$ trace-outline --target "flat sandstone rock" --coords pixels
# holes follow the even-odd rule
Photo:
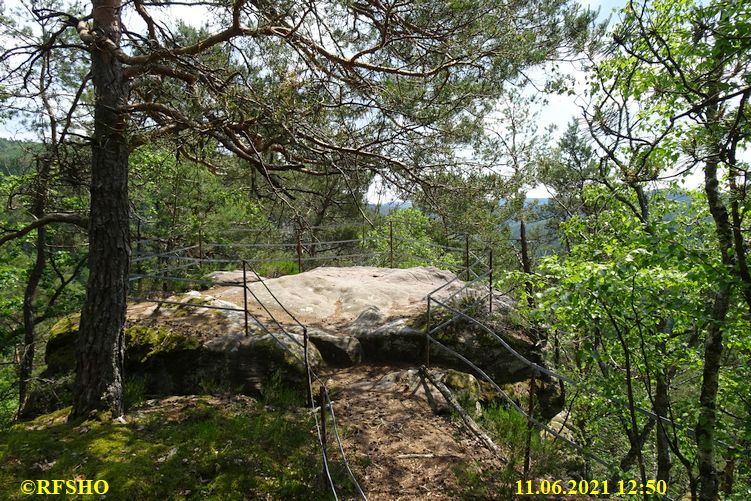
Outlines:
[[[265,284],[273,294],[288,310],[304,324],[329,330],[333,328],[348,326],[366,309],[376,307],[386,319],[418,314],[425,309],[425,301],[427,294],[455,278],[453,273],[432,267],[419,267],[404,269],[395,269],[359,266],[346,268],[322,267],[303,273],[265,280]],[[249,284],[248,307],[252,313],[264,318],[268,316],[256,299],[260,300],[281,323],[289,324],[290,319],[262,284],[257,282]],[[218,286],[205,292],[219,299],[240,305],[244,304],[242,286]],[[461,280],[456,280],[440,292],[443,298],[465,285]]]

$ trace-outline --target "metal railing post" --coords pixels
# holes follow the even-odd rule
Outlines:
[[[136,214],[137,218],[137,232],[136,236],[137,240],[136,249],[136,253],[138,256],[142,255],[142,246],[141,223],[141,219]],[[142,276],[143,272],[143,267],[140,260],[136,263],[136,273]],[[142,278],[137,281],[137,290],[140,292],[142,289],[142,283],[143,279]]]
[[[389,221],[389,239],[390,261],[390,268],[394,268],[393,235],[393,221]]]
[[[492,246],[489,250],[489,306],[489,313],[492,313],[493,305],[493,251]]]
[[[243,283],[244,317],[244,325],[245,335],[247,338],[249,334],[248,323],[248,315],[247,292],[248,292],[247,285],[247,270],[246,272],[247,265],[245,260],[242,261],[243,269]]]
[[[425,339],[426,361],[425,365],[428,369],[430,366],[430,338],[429,340],[431,325],[431,298],[432,297],[428,296],[427,303],[427,316],[425,330]]]
[[[523,480],[529,480],[531,448],[531,440],[533,424],[534,401],[536,372],[534,369],[530,380],[529,391],[528,414],[527,432],[523,470]]]
[[[365,255],[366,235],[366,230],[365,221],[362,217],[361,222],[362,232],[360,242],[360,251],[362,255],[360,258],[360,263],[362,266],[366,265],[365,259],[366,259]]]
[[[304,362],[306,373],[306,399],[308,407],[312,407],[313,403],[312,390],[311,385],[310,372],[310,368],[308,354],[308,345],[309,341],[308,337],[307,328],[303,327],[304,347]]]
[[[301,234],[299,230],[296,233],[296,250],[298,265],[298,273],[303,273],[302,263],[302,259],[303,249],[301,241]]]
[[[465,261],[466,277],[467,281],[471,280],[470,274],[469,263],[469,235],[465,233]]]
[[[321,386],[319,391],[320,405],[321,430],[321,434],[322,454],[324,463],[323,468],[323,475],[325,479],[327,475],[326,471],[327,455],[326,445],[327,441],[326,434],[326,408],[325,387]]]

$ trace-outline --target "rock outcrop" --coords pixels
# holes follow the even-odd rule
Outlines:
[[[472,370],[454,355],[426,341],[426,296],[443,285],[438,297],[460,310],[480,294],[481,290],[461,290],[465,284],[449,272],[434,268],[388,269],[368,267],[334,268],[321,267],[301,274],[248,283],[248,325],[243,308],[242,272],[215,272],[209,277],[222,284],[203,291],[190,291],[170,297],[160,304],[149,302],[131,303],[128,309],[125,336],[125,368],[127,374],[137,374],[144,379],[145,391],[153,395],[186,394],[217,388],[252,393],[261,391],[265,380],[275,374],[292,387],[304,386],[303,331],[297,321],[306,325],[309,342],[309,361],[314,366],[344,367],[365,363],[408,363],[416,367],[426,361],[428,345],[431,365],[468,372]],[[456,319],[434,335],[438,341],[477,364],[500,384],[519,381],[529,376],[526,365],[512,355],[491,335],[465,319]],[[62,378],[73,370],[78,315],[61,319],[52,329],[46,352],[46,376]],[[495,330],[516,350],[528,359],[539,361],[538,350],[524,329],[503,320],[513,308],[510,299],[496,295],[497,314],[491,319],[503,328]],[[447,310],[434,306],[431,327],[451,317]]]

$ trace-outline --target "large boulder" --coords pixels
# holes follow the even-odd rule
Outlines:
[[[326,332],[320,329],[312,328],[308,328],[307,330],[310,341],[317,349],[326,365],[334,367],[344,367],[356,365],[362,362],[362,346],[360,342],[356,337],[347,335],[338,335]]]
[[[409,326],[408,318],[388,319],[377,306],[371,306],[363,311],[358,317],[347,329],[349,333],[357,339],[362,347],[364,362],[407,362],[417,364],[423,363],[425,359],[425,334]]]
[[[492,316],[487,311],[486,288],[469,288],[452,273],[429,267],[394,269],[367,267],[335,268],[322,267],[304,273],[250,283],[247,300],[248,322],[244,308],[243,287],[234,285],[243,272],[215,273],[210,277],[222,283],[205,291],[192,291],[170,297],[162,303],[142,302],[129,304],[125,337],[126,372],[143,374],[147,378],[146,391],[153,394],[186,393],[208,386],[257,391],[264,377],[274,374],[293,385],[299,384],[303,336],[298,321],[306,325],[312,362],[335,367],[351,366],[360,363],[409,363],[417,366],[429,360],[431,366],[474,372],[460,357],[426,340],[425,331],[445,321],[445,327],[432,334],[440,343],[476,364],[500,385],[529,379],[530,371],[526,364],[510,352],[497,337],[466,318],[451,319],[451,308],[467,311],[480,318],[508,345],[526,359],[539,363],[541,357],[528,328],[520,323],[511,299],[495,293]],[[48,375],[65,375],[73,369],[78,317],[72,316],[58,322],[52,330],[46,356]],[[429,326],[425,303],[428,293],[448,307],[433,304]],[[283,334],[279,324],[283,325],[290,337]],[[267,325],[278,337],[277,341],[267,329]],[[558,411],[551,405],[551,417]],[[558,399],[553,391],[551,401]]]
[[[280,277],[250,284],[247,305],[250,312],[262,318],[268,318],[267,310],[282,322],[292,324],[288,311],[305,325],[330,331],[345,328],[359,317],[363,311],[375,306],[388,319],[418,315],[424,310],[426,295],[456,278],[453,273],[432,267],[420,267],[397,269],[362,266],[348,267],[321,267],[302,273]],[[210,292],[214,297],[242,305],[244,300],[242,286],[213,287]],[[464,284],[456,279],[442,290],[445,295],[459,289]],[[218,277],[237,277],[238,271]],[[280,308],[277,299],[285,308]],[[263,302],[262,307],[255,298]]]
[[[304,392],[307,377],[304,360],[303,337],[292,333],[269,333],[263,334],[258,333],[250,336],[231,334],[212,339],[203,345],[197,371],[200,375],[204,384],[226,385],[229,390],[247,394],[256,394],[264,389],[264,385],[276,375],[286,386],[299,388]],[[308,345],[308,363],[315,370],[321,366],[321,356],[315,346]]]
[[[437,340],[447,347],[473,362],[499,384],[525,380],[531,376],[531,370],[526,363],[512,354],[494,335],[473,326],[469,326],[464,330],[455,330],[439,331],[433,335]],[[501,333],[497,333],[511,348],[526,359],[536,363],[541,363],[540,355],[533,342],[512,338]],[[431,343],[430,363],[466,370],[468,365],[452,353],[436,345]]]
[[[542,360],[539,351],[533,341],[520,330],[496,329],[495,335],[469,322],[459,320],[431,335],[452,351],[449,351],[433,343],[429,344],[431,364],[464,371],[472,369],[453,352],[455,352],[470,360],[500,384],[528,379],[531,373],[527,364],[515,356],[497,339],[496,334],[515,351],[528,360],[538,363]],[[426,350],[428,346],[425,334],[426,317],[424,313],[418,315],[395,318],[388,318],[377,307],[373,306],[364,310],[356,320],[349,325],[347,332],[358,339],[362,347],[364,362],[401,362],[419,364],[427,361]],[[438,325],[443,318],[439,316],[431,325]]]
[[[263,390],[264,382],[273,377],[285,386],[300,388],[303,393],[306,376],[304,362],[303,337],[295,333],[267,330],[251,320],[247,337],[244,331],[244,316],[234,304],[194,291],[168,299],[172,302],[159,305],[139,303],[130,306],[124,336],[124,356],[125,374],[139,379],[145,393],[153,396],[234,391],[255,395]],[[75,348],[81,315],[75,314],[63,318],[52,327],[45,354],[46,368],[42,376],[44,380],[62,382],[55,385],[38,385],[33,390],[24,414],[30,416],[69,404],[71,375],[75,368]],[[313,368],[319,368],[323,360],[314,342],[308,346],[308,361]],[[349,348],[354,357],[357,349]],[[231,309],[219,310],[217,306]]]
[[[307,325],[311,341],[321,352],[325,364],[332,366],[345,366],[359,363],[424,363],[427,359],[428,344],[424,334],[427,322],[426,299],[428,294],[449,306],[491,319],[493,329],[503,340],[524,357],[535,362],[541,361],[539,350],[527,328],[518,324],[513,300],[494,291],[493,315],[488,317],[487,300],[482,300],[487,291],[484,287],[469,288],[451,272],[430,267],[417,267],[406,269],[363,267],[337,268],[321,267],[307,272],[249,284],[255,297],[248,296],[247,304],[250,312],[262,320],[271,321],[269,314],[285,325],[295,325],[295,318]],[[527,365],[517,358],[492,335],[465,319],[458,319],[433,335],[442,343],[477,364],[500,384],[527,379],[531,375]],[[431,364],[467,371],[469,367],[455,355],[431,343],[429,347]],[[222,300],[242,304],[243,288],[226,285],[212,288],[205,292],[217,301]],[[431,328],[450,317],[449,309],[434,305]],[[238,279],[242,271],[211,275],[218,280]]]

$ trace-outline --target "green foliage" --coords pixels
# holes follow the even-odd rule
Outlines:
[[[146,398],[146,394],[147,382],[145,378],[137,374],[133,375],[126,375],[126,378],[123,383],[123,393],[124,405],[126,409],[130,409],[145,402]]]
[[[274,278],[287,275],[293,275],[300,272],[297,262],[291,261],[283,261],[266,262],[258,265],[255,270],[260,276],[268,278]]]
[[[258,206],[253,203],[241,185],[233,183],[225,183],[221,174],[212,174],[205,167],[186,160],[178,160],[174,151],[168,150],[166,146],[151,145],[141,147],[130,155],[129,163],[133,180],[131,184],[131,195],[140,217],[148,221],[143,230],[145,236],[161,236],[175,240],[175,246],[198,243],[199,230],[205,242],[223,242],[229,228],[258,221]]]
[[[0,138],[0,181],[5,177],[21,175],[28,172],[32,168],[34,155],[41,150],[41,144],[29,141],[22,141]]]
[[[12,421],[16,411],[18,402],[16,386],[17,382],[17,375],[12,365],[2,365],[0,368],[0,431],[6,429]]]
[[[415,208],[405,208],[392,211],[386,217],[383,223],[377,229],[377,233],[369,243],[370,247],[378,254],[377,261],[378,266],[390,266],[392,251],[394,266],[400,268],[435,265],[444,269],[458,266],[460,262],[456,256],[445,251],[429,237],[430,221],[424,213]]]
[[[471,463],[458,465],[454,470],[462,487],[456,494],[462,499],[513,499],[517,489],[516,482],[521,478],[528,436],[530,437],[531,478],[549,477],[559,479],[570,478],[568,470],[572,462],[578,461],[571,452],[563,448],[560,443],[541,437],[537,429],[533,427],[530,435],[526,418],[513,409],[502,405],[494,404],[483,411],[479,424],[487,431],[496,444],[500,445],[508,461],[499,468],[488,470]]]
[[[596,421],[589,421],[586,436],[595,446],[609,451],[613,443],[612,433],[602,433],[603,428],[617,427],[618,420],[628,416],[625,407],[613,408],[613,400],[625,402],[627,380],[624,369],[628,356],[633,376],[635,403],[644,408],[652,407],[657,376],[671,379],[674,373],[684,374],[672,387],[675,438],[685,457],[691,458],[695,454],[693,442],[686,430],[696,423],[698,399],[696,387],[687,383],[700,376],[702,365],[702,339],[710,318],[710,299],[716,282],[729,279],[709,236],[712,230],[701,193],[669,191],[653,194],[651,201],[652,223],[645,226],[625,204],[600,190],[589,190],[588,197],[607,197],[609,210],[594,217],[578,216],[563,224],[567,236],[578,242],[567,255],[547,257],[539,266],[544,289],[538,294],[537,320],[546,322],[558,337],[560,358],[557,362],[559,367],[599,390],[599,395],[581,395],[573,413],[601,417]],[[729,375],[721,381],[720,398],[728,412],[744,414],[743,405],[735,397],[741,383]],[[726,338],[739,340],[751,330],[747,319],[741,320],[737,309],[733,321],[726,326]],[[731,422],[721,419],[728,443],[736,443],[738,430]],[[733,351],[737,367],[745,367],[749,363],[742,351]]]
[[[270,405],[277,408],[288,409],[304,406],[304,395],[301,395],[299,387],[295,388],[290,386],[282,380],[282,374],[278,369],[264,382],[261,393],[262,400],[266,405]]]

